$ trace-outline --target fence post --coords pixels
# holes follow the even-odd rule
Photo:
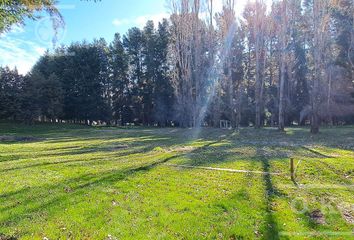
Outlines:
[[[290,168],[291,180],[295,182],[295,178],[294,165],[294,159],[292,158],[290,158]]]

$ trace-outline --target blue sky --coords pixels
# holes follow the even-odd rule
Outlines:
[[[59,0],[58,7],[64,18],[65,22],[65,27],[59,31],[57,45],[62,44],[69,44],[74,41],[91,40],[102,37],[110,42],[116,32],[123,34],[131,27],[143,27],[147,20],[152,20],[156,23],[163,18],[168,16],[169,11],[167,1],[165,0],[102,0],[97,2],[91,1],[69,0]],[[40,56],[46,49],[53,50],[52,38],[54,35],[50,20],[45,16],[40,20],[35,22],[30,20],[26,21],[25,26],[14,26],[10,32],[0,35],[0,65],[4,66],[7,65],[13,68],[16,66],[20,73],[24,74],[28,72]],[[237,4],[237,11],[240,12],[246,0],[236,0]],[[217,8],[221,6],[223,0],[214,0]]]
[[[148,19],[153,19],[156,23],[162,18],[168,16],[168,11],[165,0],[101,0],[100,2],[73,0],[60,0],[58,6],[65,20],[65,27],[59,31],[57,44],[69,44],[74,41],[81,41],[85,39],[90,41],[96,38],[104,37],[109,42],[113,39],[114,33],[118,32],[123,34],[131,27],[136,26],[141,28]],[[14,26],[10,32],[0,36],[0,65],[4,66],[9,65],[12,69],[16,66],[20,73],[24,74],[28,72],[39,57],[47,49],[53,49],[52,38],[54,34],[52,29],[50,20],[45,15],[42,19],[35,22],[27,19],[25,26]]]

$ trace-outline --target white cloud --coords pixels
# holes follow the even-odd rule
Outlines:
[[[159,22],[164,18],[169,18],[169,14],[165,13],[160,13],[158,14],[154,14],[138,16],[134,18],[132,18],[126,19],[128,18],[122,19],[114,19],[112,23],[115,26],[120,27],[118,26],[128,25],[135,26],[140,28],[144,27],[146,23],[148,20],[152,20],[154,23],[156,27],[158,23]]]
[[[47,49],[42,47],[36,46],[35,45],[34,49],[39,55],[43,55],[45,52],[46,50]]]
[[[125,26],[128,27],[132,27],[137,26],[135,27],[143,28],[148,20],[152,20],[154,23],[156,27],[160,21],[164,18],[168,19],[170,15],[167,13],[160,12],[162,13],[143,15],[139,16],[130,18],[117,18],[112,21],[112,24],[117,27]],[[235,11],[237,16],[241,15],[247,1],[248,0],[238,0],[235,4]],[[213,9],[214,13],[223,11],[222,10],[223,2],[223,0],[215,0],[213,3]],[[209,17],[209,14],[207,10],[209,6],[205,5],[202,10],[200,14],[202,18],[207,17]],[[264,0],[268,3],[272,0]],[[255,0],[250,0],[253,1]]]
[[[53,47],[51,39],[46,42],[42,40],[43,36],[38,33],[38,26],[43,26],[40,24],[46,24],[46,21],[39,21],[35,26],[34,30],[36,34],[36,38],[33,40],[27,40],[24,27],[20,25],[13,25],[9,31],[0,35],[0,66],[7,66],[13,69],[16,67],[19,73],[24,74],[28,73],[39,58],[41,56],[45,53],[46,49]],[[55,33],[49,32],[40,32],[48,35],[50,38]],[[53,31],[51,27],[48,31]]]
[[[18,25],[13,25],[10,30],[4,33],[2,33],[0,34],[0,38],[3,38],[9,35],[17,35],[25,32],[24,28],[22,27],[24,26]]]
[[[38,59],[45,51],[45,49],[34,42],[20,39],[9,34],[5,36],[0,37],[0,57],[1,55],[0,62],[0,66],[8,66],[13,69],[16,67],[21,74],[25,74],[30,71],[32,67]]]
[[[129,24],[129,20],[127,19],[114,19],[112,23],[114,24],[112,25],[118,26],[116,27],[123,25]]]
[[[135,19],[134,23],[139,27],[141,27],[145,26],[145,25],[148,20],[152,20],[154,23],[156,27],[160,21],[164,18],[169,18],[169,14],[165,13],[158,13],[160,14],[148,15],[140,16],[136,18]]]
[[[16,25],[12,26],[12,27],[10,31],[10,33],[15,34],[19,34],[25,32],[24,28],[22,28],[24,27],[19,25]]]

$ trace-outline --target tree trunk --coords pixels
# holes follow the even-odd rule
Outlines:
[[[280,77],[279,98],[279,111],[278,115],[279,115],[278,129],[282,131],[284,131],[285,123],[285,89],[284,91],[285,85],[285,81],[286,59],[286,51],[287,43],[286,39],[287,23],[287,1],[283,0],[282,13],[281,31],[280,35],[281,41],[281,67],[280,72],[281,76]]]
[[[319,118],[317,113],[315,111],[313,114],[312,112],[311,119],[311,130],[310,130],[312,134],[316,134],[319,133]]]
[[[265,59],[264,52],[264,39],[265,31],[264,27],[265,15],[265,10],[261,8],[264,8],[262,0],[259,4],[257,4],[255,16],[255,22],[256,26],[254,29],[254,33],[256,40],[255,45],[256,63],[255,72],[256,70],[255,85],[255,128],[261,128],[262,103],[263,97],[262,99],[263,93],[263,80]]]
[[[261,126],[261,110],[260,103],[261,99],[260,98],[261,85],[260,72],[260,62],[259,45],[260,43],[259,36],[257,36],[256,47],[256,69],[255,88],[255,128],[260,128]],[[256,33],[258,35],[262,33]]]
[[[331,94],[332,82],[332,69],[330,65],[329,69],[328,78],[328,83],[327,102],[327,108],[328,124],[331,126],[333,126],[333,122],[331,110],[331,98],[332,92]]]
[[[282,131],[284,131],[284,114],[284,107],[285,103],[284,98],[284,94],[285,76],[285,64],[282,60],[281,67],[281,72],[280,85],[279,92],[280,90],[279,109],[279,118],[278,129]]]

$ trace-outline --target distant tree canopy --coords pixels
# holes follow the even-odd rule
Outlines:
[[[233,1],[225,1],[221,12],[215,12],[212,8],[211,0],[170,0],[172,13],[169,20],[164,19],[156,27],[152,21],[148,21],[143,29],[132,28],[123,36],[117,33],[110,44],[102,39],[59,47],[55,51],[44,54],[25,77],[6,67],[0,69],[0,118],[28,121],[63,121],[89,124],[95,121],[121,125],[127,124],[189,127],[198,126],[219,126],[221,120],[229,121],[234,128],[241,126],[276,126],[281,130],[290,125],[311,123],[311,132],[316,133],[320,124],[354,124],[354,38],[353,17],[354,7],[351,0],[341,0],[337,1],[285,0],[273,2],[269,13],[263,1],[248,2],[240,19],[236,16]]]

